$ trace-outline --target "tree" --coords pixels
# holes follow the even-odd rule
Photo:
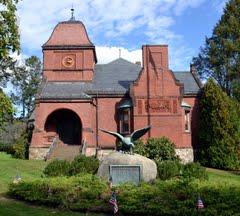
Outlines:
[[[225,7],[224,12],[221,18],[216,25],[213,30],[212,36],[209,38],[206,37],[205,46],[200,48],[200,52],[198,56],[193,58],[193,63],[196,67],[198,75],[203,78],[213,77],[228,95],[232,97],[233,96],[237,98],[240,102],[240,17],[240,0],[229,0]]]
[[[1,109],[0,114],[0,137],[4,130],[7,123],[8,122],[13,118],[13,115],[15,111],[15,109],[13,108],[11,99],[4,94],[1,88],[0,89],[0,105]]]
[[[42,75],[41,66],[41,62],[39,58],[35,56],[31,56],[31,57],[25,60],[25,65],[23,66],[17,67],[15,70],[17,75],[13,76],[13,77],[11,81],[14,86],[15,92],[11,92],[11,96],[15,104],[22,108],[22,110],[21,117],[26,118],[24,117],[29,117],[33,110],[34,110],[35,96],[39,87],[41,80],[41,73]]]
[[[209,79],[203,89],[203,93],[200,104],[201,108],[200,119],[200,161],[204,166],[208,166],[216,168],[232,170],[240,168],[240,119],[239,104],[235,101],[230,98],[221,88],[213,79]]]
[[[17,10],[16,5],[18,2],[18,0],[0,0],[0,84],[3,84],[4,81],[8,80],[11,74],[7,68],[11,67],[14,63],[13,59],[10,56],[10,54],[16,51],[17,51],[19,55],[20,49],[20,37],[17,23],[16,10]]]

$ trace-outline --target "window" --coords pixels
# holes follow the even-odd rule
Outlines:
[[[131,99],[126,99],[118,105],[118,107],[119,123],[118,128],[119,132],[124,135],[129,135],[132,131],[133,126],[132,125],[132,120],[133,116],[132,115],[133,111],[132,107],[133,107]]]
[[[120,133],[123,134],[130,134],[131,132],[131,109],[129,108],[125,109],[122,109],[119,111],[120,117],[119,116],[120,122]]]
[[[185,110],[185,130],[186,132],[190,132],[190,112],[187,110]]]

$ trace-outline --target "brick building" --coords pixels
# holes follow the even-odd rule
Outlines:
[[[143,53],[142,66],[138,63],[135,64],[121,58],[115,60],[107,64],[97,64],[97,58],[94,44],[90,41],[83,22],[70,20],[58,24],[53,31],[49,39],[43,46],[43,81],[36,99],[34,130],[30,147],[30,158],[44,159],[54,139],[56,146],[53,152],[62,148],[62,155],[67,154],[67,149],[71,149],[73,156],[84,145],[84,150],[88,156],[95,154],[97,148],[99,157],[105,152],[115,148],[116,141],[114,137],[102,132],[98,128],[104,128],[111,131],[115,131],[127,136],[135,130],[151,124],[153,128],[143,138],[167,136],[176,144],[178,154],[186,161],[193,161],[193,151],[198,145],[198,131],[199,95],[201,84],[197,78],[193,66],[190,71],[174,72],[169,69],[168,60],[168,45],[145,45],[141,48]]]

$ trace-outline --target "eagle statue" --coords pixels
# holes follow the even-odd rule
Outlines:
[[[100,128],[100,130],[104,132],[112,135],[116,137],[122,144],[122,146],[120,150],[124,153],[126,153],[133,154],[133,150],[134,146],[133,142],[137,140],[145,134],[151,129],[151,125],[150,125],[143,128],[137,130],[133,132],[130,136],[131,137],[124,137],[120,134],[119,133],[110,131]]]

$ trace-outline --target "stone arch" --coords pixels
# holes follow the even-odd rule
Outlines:
[[[47,133],[49,132],[53,132],[57,134],[62,142],[65,144],[75,145],[79,145],[81,144],[82,136],[82,124],[80,119],[78,115],[73,111],[69,109],[60,109],[53,111],[47,118],[44,128]]]

